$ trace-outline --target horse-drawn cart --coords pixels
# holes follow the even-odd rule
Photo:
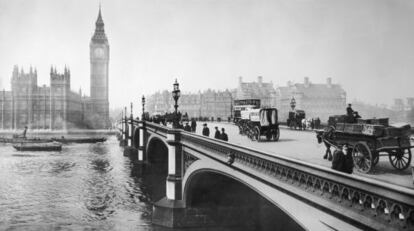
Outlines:
[[[323,142],[331,146],[338,147],[347,144],[352,151],[354,166],[359,172],[369,173],[378,162],[380,156],[388,156],[390,162],[393,167],[399,170],[404,170],[409,167],[411,160],[411,149],[413,146],[410,141],[410,135],[411,129],[409,125],[401,126],[388,126],[388,121],[383,124],[367,124],[367,120],[359,120],[358,123],[337,123],[324,130],[317,131],[317,137],[319,142]]]

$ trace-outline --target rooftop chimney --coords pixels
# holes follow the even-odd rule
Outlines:
[[[309,77],[304,77],[304,84],[306,88],[309,87],[310,83],[309,82]]]
[[[332,87],[332,79],[333,78],[329,77],[327,79],[327,87],[330,88]]]
[[[263,80],[263,77],[262,76],[258,76],[257,79],[258,83],[260,83],[261,84]]]

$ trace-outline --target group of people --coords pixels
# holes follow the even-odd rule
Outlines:
[[[225,133],[225,129],[223,128],[221,128],[221,133],[217,126],[215,126],[215,132],[214,137],[215,139],[219,139],[224,141],[228,141],[228,135]],[[205,136],[209,137],[210,135],[210,129],[208,128],[206,123],[204,123],[203,126],[202,135]]]
[[[196,123],[195,119],[191,119],[191,124],[190,124],[187,122],[185,126],[182,128],[186,131],[191,132],[196,132],[197,123]]]

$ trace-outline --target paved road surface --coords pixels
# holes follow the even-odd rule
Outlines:
[[[208,127],[210,128],[210,137],[214,137],[214,127],[218,126],[220,130],[223,127],[226,131],[229,137],[229,142],[269,153],[273,153],[297,159],[311,163],[331,168],[331,162],[322,158],[325,152],[325,145],[317,143],[315,132],[309,131],[298,131],[282,128],[280,134],[280,140],[277,142],[260,142],[252,141],[245,136],[239,135],[238,127],[229,123],[208,123]],[[396,170],[389,162],[388,156],[381,156],[379,162],[375,167],[373,171],[369,174],[360,173],[356,171],[353,173],[362,176],[376,179],[411,188],[414,188],[413,179],[411,167],[410,167],[403,171]],[[202,125],[200,121],[197,125],[197,133],[201,135]]]

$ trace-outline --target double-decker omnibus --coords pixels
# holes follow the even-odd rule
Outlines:
[[[236,124],[241,118],[241,111],[244,111],[248,109],[255,109],[260,108],[260,99],[245,99],[241,100],[234,100],[233,107],[233,114],[234,118],[233,120]]]

